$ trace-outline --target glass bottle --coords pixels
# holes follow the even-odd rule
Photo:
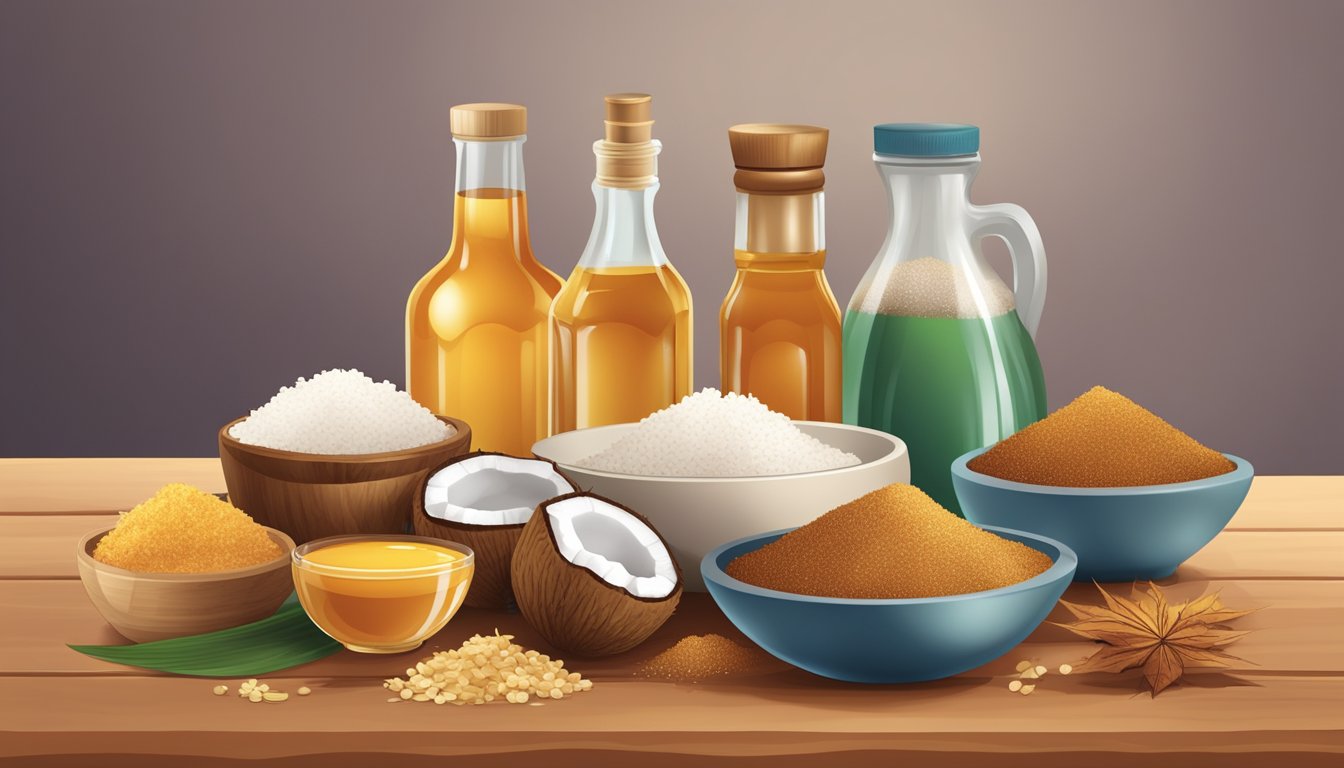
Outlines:
[[[416,284],[407,302],[407,389],[413,398],[436,413],[464,418],[472,428],[474,449],[527,456],[533,443],[547,435],[547,311],[562,281],[534,258],[529,242],[522,156],[527,114],[523,106],[485,103],[454,106],[449,115],[457,156],[453,240],[446,257]]]
[[[828,138],[828,129],[803,125],[747,124],[730,127],[729,138],[736,168],[737,206],[735,240],[736,277],[722,305],[720,316],[720,362],[722,390],[754,395],[772,409],[798,420],[840,421],[842,414],[841,317],[823,270],[825,260],[823,170]]]
[[[551,428],[554,433],[615,423],[634,422],[674,403],[692,391],[692,312],[690,290],[664,254],[654,221],[653,202],[659,187],[656,163],[662,144],[652,138],[651,97],[645,94],[616,94],[605,98],[605,138],[594,143],[598,171],[592,186],[597,211],[588,243],[574,270],[551,306]]]
[[[874,162],[886,186],[891,215],[886,241],[849,302],[844,325],[845,384],[844,421],[883,430],[902,438],[909,447],[912,481],[949,510],[959,511],[949,467],[961,454],[993,443],[1045,416],[1046,398],[1042,368],[1033,340],[1045,298],[1046,262],[1039,232],[1029,215],[1017,205],[976,206],[969,201],[970,185],[980,165],[978,127],[936,124],[876,125]],[[979,241],[989,236],[1005,239],[1012,254],[1015,290],[1007,288],[983,257]]]

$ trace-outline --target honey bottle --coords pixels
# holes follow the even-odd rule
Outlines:
[[[463,418],[472,428],[474,449],[528,456],[534,442],[548,435],[548,355],[547,312],[563,281],[534,258],[529,242],[522,150],[526,137],[526,109],[520,105],[482,103],[454,106],[449,115],[457,159],[452,243],[445,258],[418,282],[408,298],[406,348],[408,393],[435,413]]]
[[[823,270],[825,260],[823,170],[829,132],[824,128],[804,125],[746,124],[729,128],[729,139],[736,169],[737,206],[735,236],[736,276],[720,311],[720,361],[722,390],[754,395],[770,408],[797,420],[840,421],[842,417],[841,315]]]
[[[663,251],[654,221],[653,202],[659,187],[656,161],[662,145],[652,137],[651,97],[645,94],[618,94],[605,97],[605,137],[594,144],[597,170],[592,187],[597,211],[588,244],[551,308],[551,428],[553,433],[623,422],[634,422],[689,395],[692,385],[692,309],[690,291]]]

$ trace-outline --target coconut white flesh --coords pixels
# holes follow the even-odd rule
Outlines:
[[[455,462],[433,474],[428,480],[423,501],[426,513],[431,517],[457,523],[479,525],[512,525],[526,523],[536,506],[547,499],[576,491],[548,462],[507,456],[484,455]]]
[[[567,561],[590,571],[609,584],[641,598],[656,599],[668,596],[676,588],[676,572],[671,555],[653,530],[641,521],[621,508],[595,498],[580,496],[549,504],[546,509],[559,552]]]

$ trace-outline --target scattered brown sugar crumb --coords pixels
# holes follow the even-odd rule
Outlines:
[[[285,554],[261,525],[239,509],[209,493],[186,484],[175,483],[164,486],[152,497],[121,516],[116,525],[95,547],[92,557],[106,564],[138,572],[167,573],[205,573],[244,568],[275,560]]]
[[[697,681],[709,678],[756,672],[772,658],[759,649],[742,645],[718,634],[689,635],[648,661],[640,670],[641,676],[682,681]]]
[[[1034,577],[1051,567],[1052,559],[1037,550],[985,531],[949,512],[915,486],[894,483],[833,510],[768,545],[732,560],[726,570],[730,576],[760,587],[798,594],[845,598],[919,598],[969,593],[1008,586]]]
[[[972,471],[1006,480],[1040,485],[1070,487],[1124,487],[1186,482],[1231,472],[1236,465],[1221,454],[1208,448],[1124,396],[1097,386],[1043,419],[1000,442],[967,464]]]

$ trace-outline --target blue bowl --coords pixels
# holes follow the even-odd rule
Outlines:
[[[793,529],[780,530],[736,540],[711,551],[701,562],[701,573],[710,593],[727,617],[751,640],[781,660],[818,675],[843,681],[867,683],[906,683],[946,678],[980,666],[1012,650],[1043,622],[1070,582],[1078,560],[1069,548],[1044,536],[984,526],[988,530],[1046,553],[1054,563],[1048,570],[1026,581],[999,589],[941,597],[905,599],[850,599],[802,595],[756,587],[727,575],[724,569],[735,558],[769,544]],[[856,642],[873,652],[856,651]]]
[[[1197,481],[1150,486],[1099,488],[1074,488],[1036,485],[1003,480],[969,470],[967,463],[983,452],[982,448],[959,457],[951,467],[954,488],[965,518],[981,526],[1003,526],[1036,533],[1059,540],[1073,549],[1079,559],[1075,580],[1115,581],[1154,580],[1168,577],[1183,562],[1213,539],[1229,522],[1248,493],[1253,476],[1253,467],[1244,459],[1225,454],[1236,466],[1231,472]]]

